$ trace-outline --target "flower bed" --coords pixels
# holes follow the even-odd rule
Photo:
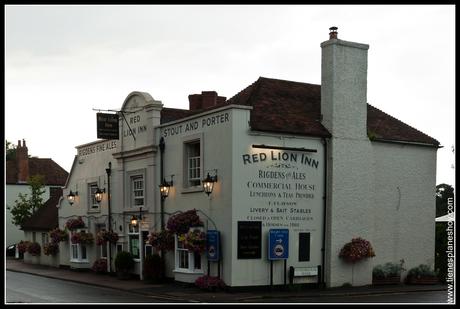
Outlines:
[[[94,264],[93,262],[92,270],[96,272],[97,273],[106,273],[107,271],[107,259],[100,258],[96,260],[95,260]]]
[[[375,256],[375,253],[369,241],[359,237],[357,238],[353,238],[352,241],[344,245],[339,254],[339,257],[350,263],[354,263],[363,259]]]
[[[103,230],[99,232],[98,232],[96,236],[96,245],[104,245],[108,242],[114,244],[116,244],[119,238],[118,234],[116,232]]]
[[[424,264],[420,264],[420,265],[409,270],[407,275],[406,278],[406,283],[411,284],[437,284],[439,281],[438,277],[436,272],[432,270],[430,266]]]
[[[397,284],[401,283],[401,273],[404,269],[403,266],[404,260],[401,260],[400,264],[389,262],[382,265],[378,265],[374,267],[373,272],[373,284],[377,285],[392,284]]]
[[[195,280],[195,285],[201,289],[211,291],[215,291],[219,289],[224,289],[226,286],[224,282],[219,278],[206,275],[200,277]]]

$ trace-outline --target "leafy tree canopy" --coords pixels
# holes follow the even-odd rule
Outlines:
[[[40,175],[36,175],[29,178],[28,184],[30,185],[31,189],[31,195],[27,194],[19,193],[18,196],[19,200],[15,200],[15,206],[6,208],[11,210],[12,219],[12,223],[17,226],[22,226],[25,222],[28,219],[38,210],[43,206],[43,200],[42,196],[45,191],[44,180],[44,176]]]
[[[6,159],[7,161],[12,160],[14,160],[16,156],[16,146],[7,140],[6,139],[5,147]]]
[[[447,211],[448,201],[449,198],[452,198],[452,204],[454,204],[454,189],[452,186],[443,183],[436,186],[436,217],[447,215]]]

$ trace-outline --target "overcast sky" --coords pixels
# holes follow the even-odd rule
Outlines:
[[[455,104],[455,5],[403,6],[335,6],[331,5],[203,6],[121,6],[10,6],[5,6],[5,139],[16,144],[19,139],[25,139],[31,155],[54,160],[69,172],[78,146],[96,140],[96,113],[93,109],[120,109],[125,98],[133,91],[147,92],[166,107],[188,109],[188,95],[214,89],[220,95],[230,98],[262,76],[272,78],[318,84],[321,80],[321,42],[328,40],[329,26],[338,26],[339,39],[368,44],[368,103],[439,140],[443,148],[438,150],[437,183],[454,184]]]

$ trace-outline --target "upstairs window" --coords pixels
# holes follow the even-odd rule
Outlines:
[[[201,161],[200,144],[200,140],[191,142],[185,144],[185,150],[186,176],[187,174],[186,185],[188,187],[193,187],[201,185]]]
[[[97,192],[98,187],[97,183],[92,183],[88,184],[88,199],[89,210],[99,210],[99,204],[96,199],[95,196],[96,190]]]
[[[131,176],[131,189],[132,206],[135,207],[139,207],[144,206],[144,176],[142,175]]]

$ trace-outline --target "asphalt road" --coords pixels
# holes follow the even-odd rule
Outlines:
[[[22,273],[6,271],[5,303],[64,303],[68,304],[83,303],[169,303],[178,302],[176,300],[159,297],[153,297],[130,293],[118,290],[88,285]]]

